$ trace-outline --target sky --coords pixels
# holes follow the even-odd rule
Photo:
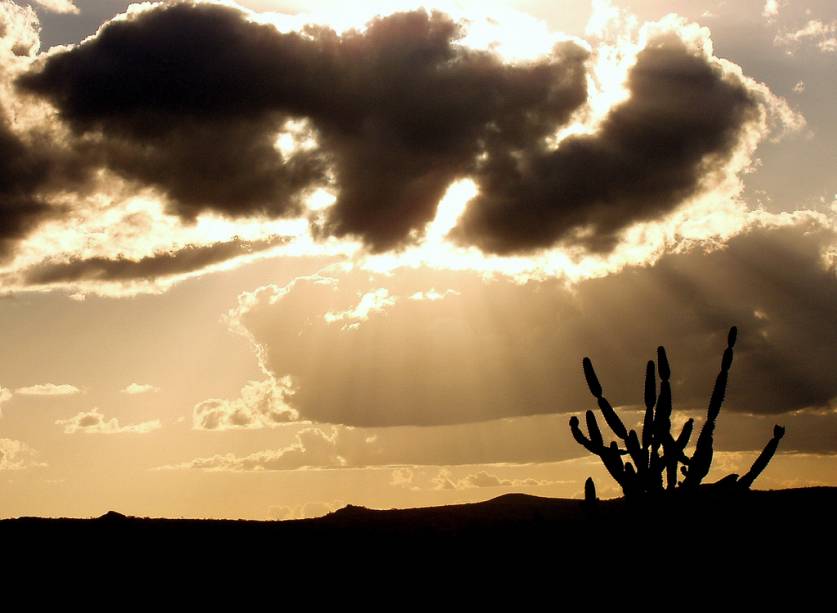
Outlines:
[[[141,516],[283,519],[318,516],[348,504],[388,509],[479,501],[510,492],[578,498],[589,475],[604,498],[621,494],[598,460],[573,440],[567,421],[596,405],[582,375],[581,358],[590,356],[607,396],[629,425],[640,424],[645,366],[663,344],[671,361],[675,424],[702,422],[730,325],[739,330],[725,403],[718,422],[712,477],[745,472],[778,423],[787,429],[776,457],[754,486],[765,489],[837,484],[837,121],[837,6],[826,0],[421,2],[233,1],[0,0],[0,516],[96,516],[110,510]]]

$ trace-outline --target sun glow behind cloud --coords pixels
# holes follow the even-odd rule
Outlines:
[[[439,11],[466,25],[459,43],[467,48],[493,51],[508,61],[526,61],[547,55],[558,42],[578,39],[562,33],[551,31],[545,22],[503,2],[479,0],[389,0],[354,2],[335,2],[317,3],[316,7],[306,5],[304,9],[292,15],[271,11],[271,4],[252,0],[241,4],[260,10],[251,13],[250,20],[259,23],[269,23],[284,32],[301,30],[306,24],[324,24],[339,33],[354,29],[363,32],[370,20],[400,12],[416,10]],[[573,11],[573,6],[569,3],[564,10]],[[232,2],[219,2],[226,5],[237,6]]]
[[[164,291],[182,280],[270,257],[335,255],[345,258],[348,266],[388,273],[402,267],[478,271],[488,275],[506,275],[520,280],[559,277],[571,282],[614,272],[629,264],[650,264],[664,252],[702,241],[719,241],[740,231],[752,219],[740,199],[742,174],[749,164],[756,146],[764,137],[771,122],[785,130],[799,130],[805,122],[765,87],[750,80],[750,87],[760,90],[770,114],[742,142],[724,173],[693,198],[664,217],[624,228],[617,248],[607,255],[592,254],[568,244],[520,255],[489,255],[479,249],[456,244],[447,237],[479,191],[473,178],[463,177],[451,183],[439,204],[434,218],[401,249],[369,254],[359,240],[318,236],[309,222],[319,222],[338,199],[330,169],[325,183],[303,194],[304,214],[298,218],[270,219],[261,216],[233,219],[203,213],[191,224],[168,212],[161,196],[148,188],[134,194],[132,186],[103,171],[97,189],[73,203],[71,215],[45,222],[18,246],[15,258],[0,269],[0,282],[6,291],[61,289],[77,297],[88,293],[115,296]],[[301,30],[308,23],[324,24],[340,32],[353,28],[363,30],[370,18],[417,8],[443,10],[464,27],[458,45],[495,52],[509,62],[527,62],[548,54],[555,44],[571,37],[551,31],[543,21],[498,3],[456,2],[403,2],[340,4],[341,9],[285,15],[244,9],[250,21],[273,25],[281,31]],[[573,39],[590,53],[587,79],[588,97],[570,122],[547,140],[546,146],[554,150],[569,136],[595,133],[610,111],[628,99],[627,77],[638,55],[652,35],[671,30],[709,59],[713,53],[708,30],[674,17],[641,26],[635,18],[604,1],[595,3],[585,40]],[[263,242],[277,237],[284,239],[274,245],[176,274],[127,280],[82,280],[32,284],[25,271],[44,263],[68,263],[94,258],[132,262],[233,241]],[[276,137],[275,146],[285,160],[318,147],[318,137],[308,120],[288,120]],[[151,2],[131,7],[132,16],[155,7]],[[722,60],[723,69],[741,76],[738,67]],[[43,109],[21,114],[22,121],[44,113]],[[231,1],[213,3],[242,8]]]

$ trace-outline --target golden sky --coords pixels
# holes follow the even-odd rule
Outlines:
[[[670,351],[677,419],[702,418],[730,325],[741,331],[717,435],[716,474],[745,470],[778,422],[788,428],[779,453],[755,487],[837,484],[837,374],[833,367],[837,333],[835,126],[837,15],[833,3],[743,2],[368,2],[190,1],[136,4],[87,0],[0,1],[0,436],[0,515],[93,516],[109,510],[148,516],[280,518],[318,515],[348,503],[383,508],[482,500],[511,491],[562,497],[581,496],[585,477],[594,476],[601,496],[619,495],[600,465],[571,439],[567,420],[591,406],[579,362],[593,358],[609,399],[639,424],[644,365],[661,343]]]

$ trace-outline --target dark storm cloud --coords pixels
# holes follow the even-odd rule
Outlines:
[[[266,240],[249,242],[237,240],[216,243],[204,246],[188,246],[179,250],[146,257],[138,260],[98,258],[79,259],[66,262],[45,262],[25,270],[25,284],[37,285],[77,281],[127,281],[141,279],[150,279],[189,272],[242,255],[264,250],[281,244],[285,239],[275,238]]]
[[[165,190],[178,214],[189,219],[203,210],[214,209],[231,215],[263,213],[277,215],[296,212],[295,199],[300,189],[322,178],[323,168],[314,154],[301,153],[286,161],[273,146],[276,134],[285,119],[276,101],[287,98],[307,73],[323,74],[305,61],[311,45],[298,35],[281,36],[274,28],[246,23],[237,11],[220,7],[179,4],[167,9],[152,10],[139,18],[109,23],[95,39],[66,52],[49,57],[42,70],[20,78],[21,89],[44,95],[56,105],[79,139],[78,148],[93,163],[108,166],[126,177]]]
[[[61,206],[48,201],[47,194],[79,186],[84,182],[87,170],[73,155],[69,155],[59,147],[53,145],[45,134],[31,133],[27,142],[9,128],[0,106],[0,260],[13,254],[15,242],[24,237],[42,221],[50,217],[59,216],[65,211]]]
[[[305,188],[324,183],[327,167],[333,168],[339,196],[321,233],[360,236],[377,251],[396,246],[433,217],[437,202],[451,181],[473,170],[474,161],[487,145],[526,148],[528,141],[553,133],[586,98],[584,62],[587,53],[571,43],[559,45],[550,57],[532,64],[506,65],[493,55],[456,46],[460,28],[443,14],[403,13],[373,21],[362,33],[353,31],[340,36],[326,28],[310,27],[302,33],[281,34],[273,28],[247,22],[237,10],[216,6],[179,3],[106,25],[95,39],[46,59],[42,66],[19,80],[20,89],[45,97],[57,107],[92,164],[104,164],[127,178],[158,187],[168,195],[171,209],[186,218],[208,209],[234,216],[264,213],[276,216],[298,213],[298,198]],[[272,142],[288,118],[307,119],[321,146],[283,158]]]
[[[450,182],[472,170],[474,161],[490,140],[503,139],[510,146],[524,147],[527,141],[551,135],[586,98],[584,62],[587,53],[572,43],[557,46],[549,59],[529,65],[504,65],[494,56],[453,46],[459,28],[439,13],[429,17],[421,13],[406,13],[373,22],[364,34],[349,33],[331,49],[340,79],[345,81],[343,96],[317,121],[324,147],[335,154],[339,196],[326,229],[331,235],[359,235],[376,250],[387,249],[404,241],[411,230],[417,230],[433,218],[437,204]]]
[[[36,192],[49,173],[49,164],[41,155],[30,149],[12,129],[4,105],[0,104],[0,260],[8,255],[15,241],[24,235],[42,218],[49,213],[49,207],[38,199]],[[35,39],[30,36],[30,17],[22,7],[4,2],[0,7],[0,80],[8,79],[6,63],[10,61],[8,54],[14,55],[25,46],[31,47]]]
[[[16,242],[27,234],[43,219],[63,213],[61,208],[50,203],[47,193],[75,189],[83,180],[86,166],[52,140],[46,130],[39,126],[27,132],[15,125],[14,118],[21,113],[7,96],[7,83],[38,49],[37,21],[32,10],[4,0],[0,5],[0,105],[0,259],[5,259],[12,254]]]
[[[786,434],[781,443],[780,449],[787,453],[837,454],[837,413],[834,409],[821,411],[801,411],[780,415],[771,415],[766,417],[735,414],[722,415],[723,419],[715,435],[720,449],[727,451],[741,451],[761,449],[769,436],[775,422],[786,428]]]
[[[629,99],[611,111],[595,134],[567,138],[554,150],[545,143],[586,102],[586,51],[574,43],[560,43],[549,56],[534,62],[506,64],[496,55],[459,46],[461,27],[441,13],[407,12],[373,20],[365,30],[340,34],[319,25],[289,33],[247,21],[242,11],[214,5],[181,1],[109,23],[84,44],[50,56],[17,81],[21,90],[47,98],[73,130],[77,152],[91,167],[105,166],[127,178],[163,191],[171,211],[187,219],[207,210],[235,217],[262,214],[276,217],[299,214],[305,191],[333,181],[338,201],[314,230],[320,236],[357,236],[376,252],[408,243],[433,217],[439,200],[452,180],[473,175],[481,190],[455,231],[456,240],[496,253],[524,252],[567,242],[603,252],[613,247],[619,231],[631,223],[663,216],[707,185],[728,160],[747,124],[762,110],[746,84],[687,45],[674,33],[658,35],[641,51],[628,79]],[[302,120],[318,145],[283,156],[274,143],[287,120]]]
[[[50,207],[38,199],[36,195],[38,189],[49,173],[50,165],[48,161],[29,148],[13,133],[6,127],[5,120],[0,109],[0,258],[7,256],[15,241],[23,236],[35,225],[50,212]]]
[[[826,263],[822,254],[834,246],[837,239],[833,230],[814,222],[802,222],[786,227],[756,227],[730,240],[725,247],[707,254],[699,250],[665,256],[652,267],[627,269],[620,274],[581,283],[574,303],[579,312],[569,322],[578,327],[568,334],[574,356],[590,356],[612,403],[641,405],[644,361],[655,358],[656,345],[665,345],[671,365],[675,407],[706,408],[729,326],[738,325],[739,332],[724,411],[775,414],[811,407],[823,407],[837,399],[837,371],[832,367],[837,338],[837,272],[833,258]],[[583,396],[589,394],[582,383]]]
[[[487,284],[479,275],[403,270],[393,277],[368,278],[362,271],[326,283],[321,279],[301,279],[288,289],[264,288],[240,319],[259,345],[267,367],[277,376],[291,375],[296,391],[287,401],[302,419],[359,426],[432,425],[588,409],[594,403],[582,376],[581,357],[591,357],[608,398],[614,405],[641,405],[645,365],[661,343],[669,352],[675,409],[700,409],[706,406],[719,365],[729,326],[738,325],[739,335],[724,411],[775,414],[810,407],[825,407],[837,397],[837,371],[833,368],[837,334],[837,278],[832,264],[827,269],[821,258],[822,249],[835,243],[833,232],[812,223],[784,228],[755,228],[734,239],[723,249],[707,254],[700,250],[664,256],[655,266],[629,269],[617,275],[582,282],[571,293],[555,281],[520,285],[502,280]],[[456,290],[440,300],[417,300],[416,292]]]
[[[529,139],[522,151],[502,142],[490,149],[490,156],[479,174],[481,193],[469,207],[456,233],[460,241],[478,245],[484,250],[501,253],[518,252],[551,246],[560,241],[580,243],[593,250],[608,250],[615,245],[617,232],[633,222],[655,218],[673,209],[700,189],[702,180],[726,162],[746,122],[756,116],[758,105],[745,86],[688,49],[673,33],[653,39],[638,57],[627,84],[631,94],[630,99],[613,110],[595,135],[567,138],[556,151],[547,151],[537,140]]]

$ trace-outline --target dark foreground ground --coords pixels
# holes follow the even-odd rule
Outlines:
[[[698,496],[668,498],[649,505],[631,504],[622,499],[597,502],[592,508],[581,501],[510,494],[481,503],[417,509],[375,510],[349,506],[322,518],[279,522],[147,519],[109,513],[95,520],[23,518],[0,521],[0,554],[3,560],[36,565],[37,571],[88,568],[129,576],[141,569],[196,578],[204,582],[250,581],[255,576],[287,579],[297,573],[319,576],[362,574],[370,579],[384,574],[414,576],[417,569],[432,572],[427,581],[443,570],[462,581],[477,568],[522,572],[530,570],[567,579],[574,575],[642,577],[651,582],[677,573],[693,585],[720,578],[761,590],[771,587],[769,577],[775,576],[785,585],[829,575],[828,585],[836,587],[834,560],[837,556],[837,487],[724,494],[707,490]]]

